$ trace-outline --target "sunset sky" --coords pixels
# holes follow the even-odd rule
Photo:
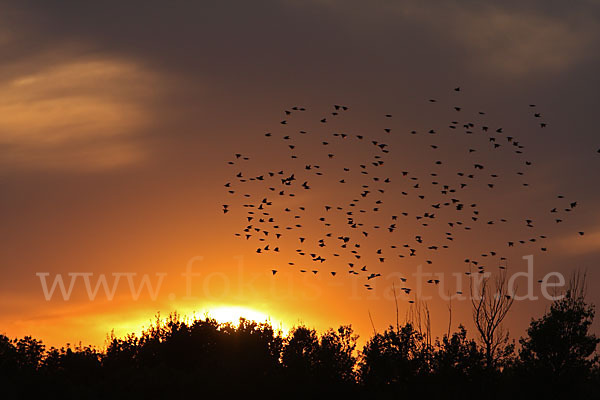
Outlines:
[[[600,133],[597,120],[600,107],[600,3],[596,1],[426,1],[290,0],[216,1],[171,1],[31,2],[5,1],[0,4],[0,224],[0,332],[11,337],[35,336],[54,346],[80,342],[102,346],[111,329],[118,335],[140,330],[159,312],[203,316],[206,311],[223,320],[244,316],[273,323],[285,331],[302,322],[320,330],[350,323],[364,339],[373,333],[369,315],[378,331],[396,322],[395,305],[390,289],[401,285],[394,272],[410,278],[421,263],[427,272],[447,274],[466,271],[463,260],[493,249],[509,258],[509,273],[527,270],[523,256],[534,254],[535,294],[541,297],[537,280],[554,270],[567,276],[576,269],[588,269],[588,300],[600,305],[598,262],[600,254]],[[484,110],[487,123],[519,138],[528,155],[521,159],[482,149],[479,160],[507,179],[495,189],[472,192],[483,212],[495,219],[505,216],[520,221],[495,234],[482,228],[461,235],[454,247],[427,266],[423,257],[386,262],[372,270],[383,275],[370,281],[376,289],[364,291],[365,277],[355,278],[338,265],[324,267],[319,275],[303,274],[285,265],[296,256],[297,239],[285,239],[280,254],[256,254],[256,243],[233,236],[247,225],[241,198],[232,199],[223,185],[241,171],[248,175],[293,168],[280,136],[303,129],[325,135],[341,131],[385,141],[391,147],[386,172],[396,183],[405,169],[425,178],[436,158],[429,145],[439,145],[448,168],[454,170],[467,156],[459,140],[410,135],[410,131],[444,130],[453,119],[478,118]],[[275,199],[279,205],[294,207],[349,201],[357,196],[329,175],[297,199]],[[506,322],[514,338],[523,335],[531,318],[540,316],[550,303],[542,299],[516,302]],[[46,301],[39,273],[51,282],[57,274],[81,273],[68,302],[57,293]],[[436,295],[438,287],[426,287],[434,336],[445,333],[448,326],[448,302]],[[507,248],[505,237],[528,238],[524,218],[534,219],[537,234],[547,234],[547,252],[539,252],[539,246]],[[101,289],[93,301],[88,298],[82,274],[89,274],[93,285],[103,273],[111,286],[116,273],[121,276],[112,300]],[[331,168],[361,164],[372,148],[340,147]],[[319,140],[307,143],[298,151],[299,165],[329,162]],[[452,327],[471,326],[470,301],[452,301]],[[392,209],[414,212],[417,200],[402,203],[399,186],[384,201]],[[145,288],[135,300],[128,285],[137,286],[146,273],[154,287],[163,279],[155,297]],[[398,244],[412,242],[420,230],[399,220]],[[548,212],[576,201],[577,205],[558,227]],[[342,119],[326,126],[318,120],[331,117],[334,103],[350,107]],[[286,126],[280,124],[293,105],[307,108],[306,113]],[[249,157],[248,166],[228,165],[237,152]],[[526,159],[533,164],[521,181],[515,173]],[[398,296],[401,319],[410,308],[406,295]],[[539,112],[548,126],[542,129],[532,113]],[[186,283],[185,271],[199,274]],[[304,233],[320,238],[317,228]],[[432,227],[436,235],[444,235],[445,229]],[[229,204],[232,210],[224,215],[222,204]]]

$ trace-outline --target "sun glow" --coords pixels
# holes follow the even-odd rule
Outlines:
[[[221,323],[228,323],[237,324],[240,318],[243,318],[247,320],[252,320],[258,322],[270,322],[269,316],[259,311],[244,307],[236,306],[220,306],[206,310],[206,314],[207,316],[216,320]]]
[[[202,314],[206,317],[215,319],[218,323],[229,323],[237,327],[241,318],[259,323],[267,323],[271,325],[275,331],[281,331],[281,333],[285,335],[289,332],[289,328],[281,321],[275,319],[263,312],[251,308],[240,306],[212,306],[205,309]],[[198,317],[198,313],[194,313],[194,317]]]
[[[207,318],[216,320],[219,323],[224,324],[228,323],[235,327],[239,326],[240,318],[250,321],[254,321],[258,323],[266,323],[270,324],[275,332],[279,332],[284,336],[289,333],[289,327],[281,321],[255,309],[241,306],[215,305],[214,306],[206,307],[200,311],[185,310],[184,312],[178,312],[173,314],[177,319],[188,324],[192,323],[194,320]],[[130,333],[141,336],[150,328],[159,324],[164,326],[170,318],[158,313],[155,317],[148,319],[146,317],[134,318],[116,324],[112,323],[112,332],[116,337],[120,337]],[[148,315],[147,311],[144,315]]]

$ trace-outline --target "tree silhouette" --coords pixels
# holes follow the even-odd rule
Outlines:
[[[441,340],[436,343],[437,350],[434,355],[434,369],[438,375],[453,379],[459,377],[475,377],[480,375],[485,365],[485,355],[473,339],[468,339],[466,329],[460,324],[458,332],[454,332],[449,338],[446,334]]]
[[[586,303],[585,298],[585,276],[575,272],[563,297],[553,302],[548,312],[538,319],[532,320],[527,331],[527,337],[520,340],[521,348],[519,355],[521,367],[526,373],[546,382],[552,382],[554,387],[567,387],[571,390],[582,385],[591,378],[598,361],[598,356],[594,354],[600,339],[590,332],[591,325],[595,314],[594,306]]]
[[[332,385],[337,387],[355,382],[354,367],[356,363],[355,350],[357,337],[350,326],[341,326],[335,331],[331,329],[319,337],[316,330],[301,326],[293,329],[288,336],[282,354],[282,363],[287,376],[295,380],[299,379],[306,385]]]
[[[503,329],[502,323],[511,308],[515,298],[508,291],[505,270],[501,270],[495,278],[493,282],[493,287],[490,281],[490,277],[483,276],[479,286],[475,287],[471,279],[471,297],[473,313],[473,320],[481,343],[485,353],[486,365],[489,370],[494,369],[497,361],[504,360],[508,355],[512,354],[513,347],[509,342],[509,337],[508,332]]]
[[[407,387],[411,381],[430,372],[427,362],[428,356],[423,350],[428,348],[422,346],[425,342],[422,334],[413,328],[410,322],[396,329],[390,326],[386,331],[374,335],[364,347],[362,361],[360,367],[360,377],[362,382],[368,386],[378,387],[387,386]]]
[[[350,326],[342,326],[335,330],[330,329],[321,336],[318,357],[319,366],[318,371],[319,375],[330,382],[343,383],[352,383],[355,379],[354,367],[356,363],[356,358],[354,354],[358,337]]]
[[[16,349],[13,344],[11,340],[6,336],[0,334],[0,377],[6,377],[13,373],[17,370],[18,366],[17,360]]]
[[[291,331],[282,354],[282,362],[284,367],[288,372],[297,376],[306,382],[314,379],[318,362],[319,342],[316,330],[301,326],[295,328]]]

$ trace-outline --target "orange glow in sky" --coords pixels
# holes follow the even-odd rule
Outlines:
[[[231,10],[215,1],[207,12],[205,2],[145,14],[125,9],[109,13],[101,5],[59,11],[61,6],[0,6],[0,208],[0,332],[11,337],[31,335],[53,346],[82,342],[102,346],[111,330],[119,336],[147,328],[158,312],[163,318],[174,311],[188,318],[210,316],[221,322],[237,322],[240,317],[269,323],[285,333],[300,323],[321,330],[351,324],[362,340],[396,322],[396,300],[400,320],[409,319],[417,291],[415,272],[430,272],[420,294],[428,299],[434,337],[463,325],[472,333],[470,301],[442,297],[460,290],[455,274],[468,289],[465,259],[475,259],[497,272],[501,256],[506,256],[509,273],[528,271],[524,256],[535,254],[533,283],[536,295],[541,296],[538,281],[554,270],[568,276],[575,268],[587,269],[590,288],[600,283],[596,267],[600,254],[600,186],[596,184],[600,159],[597,129],[597,79],[599,26],[592,14],[569,8],[569,19],[557,12],[532,15],[525,7],[429,5],[424,2],[381,2],[380,7],[346,7],[341,0],[301,2],[287,1],[246,6],[248,15],[232,18]],[[280,252],[265,251],[257,218],[249,222],[247,201],[256,206],[267,196],[278,208],[271,216],[281,223]],[[279,171],[298,171],[298,187],[306,180],[312,189],[281,194],[256,181],[241,183],[236,174],[247,178]],[[523,333],[532,317],[541,315],[549,303],[542,299],[517,303],[505,322],[515,338]],[[346,213],[353,207],[365,227],[342,252],[337,237],[349,231]],[[442,182],[457,190],[445,198],[468,198],[461,216],[437,204]],[[39,273],[46,274],[49,285],[60,274],[68,291],[72,274],[78,274],[67,300],[57,285],[51,299],[45,296]],[[359,178],[372,176],[392,177],[384,193],[370,180],[369,197],[361,197]],[[434,207],[438,224],[423,225],[420,217]],[[372,167],[384,143],[390,150],[384,165]],[[323,253],[328,261],[320,264],[298,254]],[[590,302],[600,304],[600,291],[590,291]],[[286,114],[294,106],[306,106],[306,113]],[[415,257],[400,252],[412,247],[420,249]],[[493,144],[488,136],[500,128],[504,129]],[[565,221],[554,222],[554,207]],[[324,203],[345,208],[325,211]],[[525,278],[519,278],[519,290],[527,289]],[[428,279],[442,279],[440,285],[425,284]],[[476,133],[462,134],[471,122]],[[516,140],[526,154],[514,153]],[[370,255],[354,259],[356,249]],[[348,105],[343,115],[334,105]],[[508,239],[525,244],[508,247]],[[108,285],[95,286],[103,275]],[[314,175],[318,164],[325,176]],[[302,230],[287,229],[301,223]]]

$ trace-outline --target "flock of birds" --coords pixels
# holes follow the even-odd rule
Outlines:
[[[533,217],[512,217],[494,214],[506,212],[502,198],[504,194],[528,189],[527,175],[533,164],[526,156],[525,147],[514,133],[486,121],[486,112],[478,111],[469,118],[462,106],[450,106],[440,99],[428,99],[428,107],[443,107],[452,117],[446,126],[415,130],[395,128],[393,114],[381,114],[381,125],[369,134],[355,133],[356,129],[338,129],[338,123],[351,113],[350,106],[334,104],[328,113],[310,121],[311,129],[297,129],[308,113],[305,107],[295,106],[285,110],[277,131],[264,133],[265,149],[270,150],[269,159],[261,158],[252,171],[250,155],[237,153],[228,163],[234,170],[232,179],[224,185],[231,200],[222,205],[223,214],[240,209],[243,220],[235,236],[254,243],[257,254],[279,254],[272,269],[273,277],[284,268],[310,274],[326,273],[334,277],[346,274],[363,280],[365,290],[373,290],[372,280],[383,276],[389,264],[393,270],[402,269],[406,260],[421,260],[425,266],[448,261],[444,252],[454,247],[467,267],[466,275],[485,272],[490,266],[506,269],[509,249],[524,246],[543,252],[548,251],[548,233],[539,231],[538,226],[560,225],[578,206],[578,202],[556,193],[555,206],[542,212],[546,225]],[[503,234],[509,235],[500,246],[472,255],[474,243],[491,236],[495,227]],[[548,126],[535,104],[528,104],[529,114],[538,130]],[[402,160],[417,156],[425,171],[401,167]],[[400,138],[409,142],[398,147],[409,152],[399,157],[394,151]],[[412,291],[408,278],[402,276],[402,291],[407,295]],[[457,86],[449,95],[459,101],[462,90]],[[440,285],[440,279],[428,279],[427,284]],[[479,203],[487,198],[490,213]],[[447,163],[447,157],[458,157],[457,163]],[[269,162],[275,164],[272,169],[264,169]],[[492,157],[500,166],[486,160]]]

